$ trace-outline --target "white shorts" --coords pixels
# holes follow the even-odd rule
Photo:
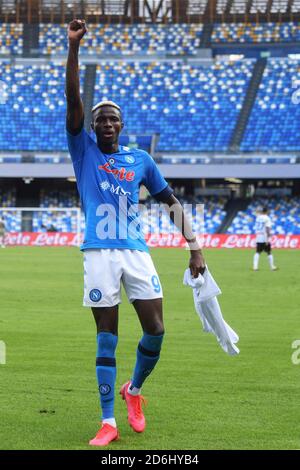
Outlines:
[[[122,249],[89,249],[84,251],[84,293],[83,306],[92,307],[110,307],[121,303],[121,280],[125,289],[129,301],[132,302],[137,299],[144,300],[149,299],[162,298],[163,296],[161,285],[157,273],[150,255],[146,252],[136,250]]]

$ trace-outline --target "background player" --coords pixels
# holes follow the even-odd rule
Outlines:
[[[253,263],[253,270],[257,272],[258,268],[260,254],[264,251],[267,253],[270,266],[271,270],[277,270],[277,268],[274,264],[273,256],[271,250],[270,238],[271,234],[271,229],[272,225],[270,217],[268,215],[268,209],[265,207],[258,211],[258,215],[256,219],[255,225],[256,239],[256,252],[254,256]]]
[[[170,212],[170,217],[180,229],[188,242],[191,250],[190,267],[192,274],[196,276],[206,268],[202,254],[181,206],[150,155],[143,151],[120,146],[118,142],[119,135],[124,125],[121,110],[116,103],[109,101],[98,103],[92,110],[92,126],[97,138],[97,143],[87,134],[83,127],[84,120],[83,105],[80,97],[78,55],[80,41],[86,32],[85,21],[73,19],[68,28],[69,49],[66,73],[67,129],[68,144],[76,176],[78,189],[85,214],[86,228],[83,245],[85,280],[84,305],[92,308],[97,328],[97,349],[96,368],[102,412],[102,425],[95,438],[90,441],[91,445],[103,446],[119,437],[114,414],[114,403],[116,372],[115,352],[118,340],[118,306],[121,301],[120,292],[122,281],[129,299],[133,304],[144,332],[138,346],[136,363],[131,381],[123,385],[120,392],[127,405],[128,421],[135,432],[142,432],[145,428],[145,419],[141,407],[143,399],[140,393],[143,382],[152,371],[159,359],[164,333],[162,306],[162,291],[158,277],[141,232],[132,228],[138,226],[138,214],[135,207],[138,202],[140,183],[144,184],[155,198],[173,209],[177,214]]]

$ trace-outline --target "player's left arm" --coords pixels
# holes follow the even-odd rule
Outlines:
[[[190,257],[189,266],[191,273],[194,278],[198,277],[198,273],[203,274],[205,267],[205,262],[204,257],[202,251],[192,230],[190,223],[185,214],[182,206],[176,197],[172,194],[163,202],[168,205],[170,210],[169,213],[170,218],[172,221],[180,231],[187,242],[189,246],[190,250]]]

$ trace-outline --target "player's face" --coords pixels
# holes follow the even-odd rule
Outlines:
[[[123,127],[123,121],[122,123],[120,112],[116,108],[108,106],[104,106],[95,111],[93,118],[93,127],[96,134],[98,140],[104,143],[113,143],[117,142],[120,133]]]

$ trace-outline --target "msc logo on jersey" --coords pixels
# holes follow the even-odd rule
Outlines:
[[[105,181],[100,184],[100,188],[104,191],[108,190],[109,188],[110,190],[110,183],[107,181]]]
[[[131,192],[127,191],[124,190],[121,186],[117,185],[111,184],[107,181],[103,181],[105,182],[100,183],[100,188],[104,191],[110,190],[111,193],[120,196],[124,196],[131,195]]]
[[[127,156],[126,154],[125,159],[126,162],[131,164],[135,162],[135,160],[133,156]]]
[[[135,171],[127,171],[123,166],[119,169],[115,168],[110,168],[110,163],[108,162],[103,165],[99,165],[98,168],[99,170],[104,171],[109,174],[113,174],[115,177],[121,181],[125,180],[130,182],[134,180],[135,178]]]
[[[92,289],[89,294],[89,297],[92,302],[99,302],[101,300],[102,296],[101,291],[98,289]]]
[[[102,396],[104,395],[104,396],[108,394],[111,390],[111,388],[109,384],[101,384],[99,387],[99,391]]]

